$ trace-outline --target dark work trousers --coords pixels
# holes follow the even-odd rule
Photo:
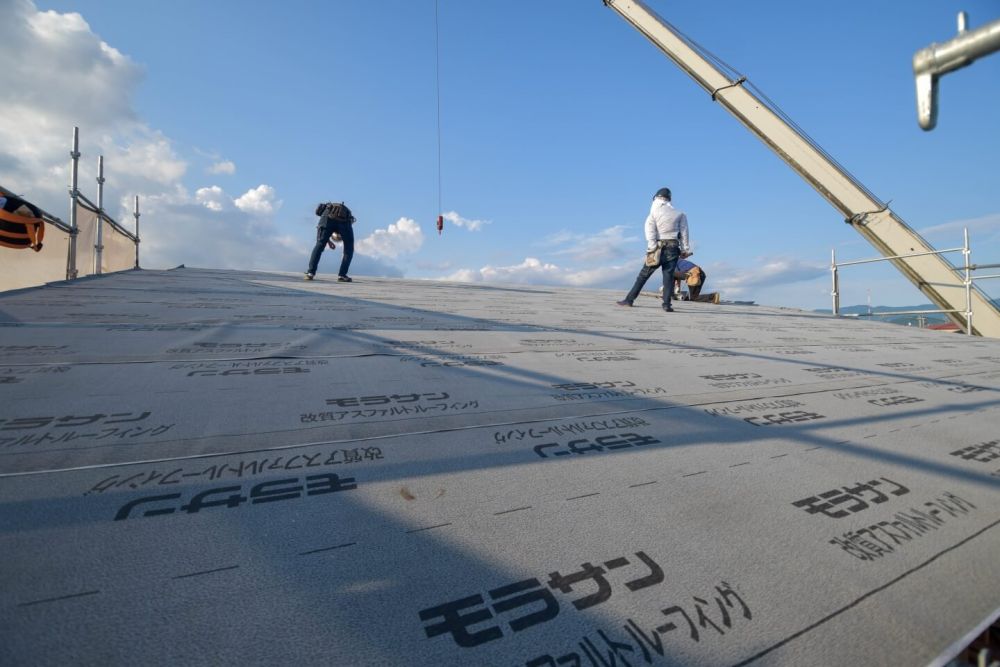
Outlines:
[[[637,297],[641,290],[650,277],[658,268],[662,270],[663,284],[663,307],[670,307],[674,281],[673,275],[679,258],[679,243],[675,240],[662,241],[659,259],[659,266],[648,266],[644,264],[638,275],[632,288],[624,299],[631,305]]]
[[[322,217],[317,228],[317,240],[311,254],[307,273],[315,275],[321,255],[327,247],[327,243],[334,232],[340,234],[342,240],[343,256],[338,275],[347,277],[354,250],[354,240],[352,224],[346,221],[335,221]]]

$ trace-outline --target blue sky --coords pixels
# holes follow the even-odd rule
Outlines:
[[[110,212],[130,224],[126,202],[136,193],[143,198],[143,264],[151,269],[178,265],[303,271],[314,234],[316,201],[345,199],[357,216],[358,251],[351,273],[627,289],[641,265],[643,221],[655,189],[667,185],[688,217],[697,260],[724,297],[806,308],[830,307],[828,261],[833,247],[841,260],[874,257],[875,252],[824,200],[600,0],[546,0],[538,2],[439,0],[442,210],[450,219],[439,237],[434,0],[302,1],[0,0],[6,11],[0,48],[19,98],[0,110],[0,181],[64,218],[68,143],[74,125],[80,125],[83,144],[82,190],[93,199],[97,154],[105,154]],[[962,226],[970,226],[975,262],[1000,262],[1000,53],[942,78],[938,129],[928,133],[917,128],[911,58],[916,50],[954,37],[956,12],[969,11],[971,28],[1000,18],[1000,6],[994,0],[808,3],[786,1],[732,2],[646,0],[657,12],[748,77],[816,140],[937,248],[960,246]],[[890,268],[858,267],[842,276],[843,302],[889,305],[921,303],[921,294]],[[335,272],[339,253],[325,255],[319,271]],[[983,284],[996,297],[1000,284]]]

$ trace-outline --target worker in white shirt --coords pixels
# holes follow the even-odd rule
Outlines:
[[[672,194],[669,188],[660,188],[654,196],[650,211],[645,222],[645,235],[647,242],[647,256],[632,288],[623,300],[616,303],[620,306],[631,307],[645,284],[657,268],[661,269],[663,278],[662,307],[665,312],[674,312],[670,302],[673,290],[674,273],[678,259],[691,255],[686,214],[671,205]]]

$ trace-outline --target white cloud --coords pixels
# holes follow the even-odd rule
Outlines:
[[[281,202],[275,200],[275,189],[268,185],[263,184],[249,190],[238,198],[233,202],[236,207],[245,213],[259,215],[271,215],[280,207]]]
[[[974,248],[977,240],[989,240],[995,238],[1000,232],[1000,213],[995,213],[975,218],[956,220],[924,228],[918,231],[923,236],[947,237],[948,241],[948,247],[959,247],[963,242],[963,229],[968,229],[970,234],[970,244]]]
[[[581,270],[564,267],[532,257],[526,257],[520,264],[507,266],[486,266],[479,269],[460,269],[440,278],[444,280],[467,282],[485,282],[531,284],[536,285],[556,285],[580,287],[616,286],[625,277],[637,272],[637,265],[614,265]]]
[[[500,266],[488,265],[477,269],[461,268],[444,275],[441,279],[466,282],[489,282],[588,287],[619,288],[633,278],[641,265],[641,253],[644,246],[641,237],[628,234],[628,226],[616,225],[593,233],[580,233],[563,230],[547,237],[537,243],[550,257],[563,258],[569,263],[560,263],[534,256],[527,257],[518,264]]]
[[[640,268],[635,261],[624,264],[604,266],[588,269],[568,271],[563,284],[579,287],[619,287],[625,279],[629,286]],[[660,280],[657,273],[650,278],[650,282]]]
[[[185,173],[187,164],[176,156],[169,141],[158,132],[144,132],[144,136],[123,148],[113,147],[113,151],[117,156],[117,161],[113,158],[106,158],[106,164],[113,164],[116,174],[126,173],[134,177],[139,176],[156,184],[169,185],[179,180]]]
[[[712,289],[724,291],[727,298],[744,296],[753,288],[772,288],[778,285],[786,285],[814,280],[828,274],[830,266],[816,262],[806,262],[792,258],[777,258],[769,260],[761,260],[757,266],[734,268],[723,265],[706,265],[705,270],[711,282]]]
[[[436,278],[437,280],[441,280],[457,282],[483,282],[483,277],[479,271],[472,269],[459,269],[453,273]]]
[[[627,234],[628,227],[620,224],[592,234],[576,234],[564,231],[551,235],[542,241],[541,245],[552,248],[555,256],[567,256],[577,262],[604,262],[620,260],[632,255],[636,255],[641,237]]]
[[[288,270],[302,270],[313,239],[303,235],[296,244],[288,244],[286,230],[281,229],[271,220],[254,219],[235,208],[231,199],[217,186],[199,189],[193,197],[181,187],[154,194],[147,194],[141,198],[141,264],[151,268],[163,268],[182,264],[201,267]],[[121,202],[123,208],[132,204],[126,200]]]
[[[566,230],[560,230],[560,231],[552,234],[536,242],[535,245],[542,247],[557,247],[561,245],[573,242],[582,237],[578,234],[573,234]]]
[[[585,287],[619,288],[633,278],[641,265],[641,253],[645,246],[640,236],[628,235],[628,226],[616,225],[593,233],[581,233],[564,230],[551,235],[536,243],[550,257],[563,258],[569,263],[560,263],[534,256],[527,257],[518,264],[500,266],[488,265],[478,269],[458,268],[440,279],[465,282],[490,282]]]
[[[400,255],[414,253],[421,247],[424,241],[424,236],[419,224],[412,219],[404,217],[391,224],[385,229],[376,229],[372,234],[357,242],[356,247],[357,252],[361,254],[376,257],[396,258]]]
[[[528,257],[519,265],[500,267],[486,266],[479,270],[483,280],[489,282],[522,282],[533,283],[551,281],[565,272],[556,265],[551,263],[543,262],[536,258]]]
[[[197,201],[210,210],[218,212],[223,210],[226,205],[231,203],[232,200],[226,196],[221,187],[212,185],[214,186],[201,188],[196,191],[195,196]]]
[[[70,179],[67,154],[70,150],[73,126],[80,126],[80,188],[94,200],[97,155],[105,155],[106,199],[113,199],[122,192],[138,192],[154,187],[170,186],[185,173],[187,163],[176,155],[168,139],[140,121],[132,105],[133,94],[143,74],[140,66],[97,36],[79,13],[39,12],[31,0],[9,0],[4,3],[4,19],[0,24],[0,62],[4,62],[5,97],[0,109],[0,181],[24,193],[43,208],[58,212],[66,209],[65,191]]]
[[[220,161],[213,164],[207,169],[208,173],[213,174],[220,174],[231,175],[236,173],[236,166],[234,162],[227,160],[223,161]]]
[[[441,215],[446,220],[457,226],[466,228],[470,231],[480,231],[484,225],[490,225],[491,221],[472,219],[467,219],[461,216],[456,211],[451,211]]]
[[[19,0],[7,5],[2,29],[4,48],[18,57],[5,59],[5,76],[30,82],[29,95],[6,96],[4,101],[19,104],[31,101],[51,115],[68,115],[81,117],[93,123],[103,118],[135,117],[129,97],[120,94],[123,86],[131,90],[141,77],[141,69],[128,58],[95,35],[79,13],[39,12],[31,0]],[[68,95],[71,103],[62,102]]]
[[[428,271],[439,272],[448,271],[454,268],[456,264],[454,261],[450,260],[433,261],[417,259],[414,259],[411,264],[416,268],[422,271]]]

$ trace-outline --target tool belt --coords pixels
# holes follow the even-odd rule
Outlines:
[[[657,241],[655,247],[646,253],[644,261],[644,265],[648,267],[656,267],[660,265],[660,257],[663,248],[672,245],[677,245],[678,241],[675,239],[662,239]]]
[[[658,245],[654,249],[647,251],[644,261],[644,265],[647,267],[657,267],[660,263],[660,256],[662,248]]]

